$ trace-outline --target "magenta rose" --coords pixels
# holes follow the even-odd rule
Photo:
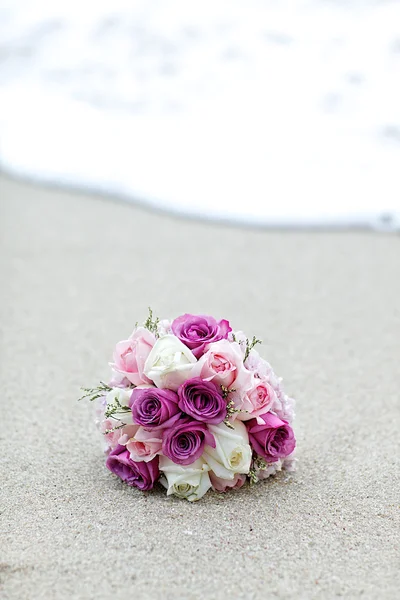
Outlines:
[[[129,455],[129,451],[123,445],[118,445],[109,455],[106,462],[107,468],[116,475],[129,486],[136,487],[144,491],[152,489],[159,476],[158,456],[149,462],[136,462],[132,461]]]
[[[218,386],[212,382],[205,381],[198,377],[185,381],[178,389],[179,402],[178,405],[181,410],[195,419],[210,424],[218,424],[225,419],[227,412],[227,405]]]
[[[256,418],[246,422],[250,442],[255,452],[262,457],[268,462],[274,462],[291,454],[295,447],[296,443],[293,430],[287,422],[281,420],[272,413],[265,413],[258,418],[263,420],[264,424],[258,424]]]
[[[171,428],[164,430],[162,448],[163,454],[169,458],[175,463],[181,465],[188,465],[193,463],[203,454],[204,446],[208,445],[215,448],[216,444],[214,437],[207,428],[206,424],[186,418],[175,423]]]
[[[196,358],[198,358],[204,353],[206,345],[208,344],[228,337],[228,333],[232,330],[227,320],[222,320],[218,322],[211,316],[185,314],[175,319],[172,323],[172,331],[175,336],[179,338],[182,343],[189,347]]]
[[[134,423],[149,428],[170,427],[180,416],[180,411],[178,405],[178,397],[176,393],[167,389],[161,389],[153,387],[148,388],[134,389],[131,396],[129,404],[131,408]]]

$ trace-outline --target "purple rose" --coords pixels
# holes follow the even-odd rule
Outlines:
[[[214,448],[216,447],[214,436],[208,431],[206,424],[185,418],[174,424],[171,428],[164,430],[162,448],[163,454],[169,458],[175,463],[181,465],[189,465],[196,461],[203,453],[204,447],[206,444]]]
[[[296,443],[293,430],[287,422],[281,420],[273,414],[269,412],[259,416],[265,422],[259,425],[256,419],[252,419],[246,423],[248,430],[250,443],[257,454],[262,457],[268,462],[274,462],[291,454],[295,447]]]
[[[180,411],[178,407],[178,397],[176,393],[167,389],[160,389],[153,387],[148,388],[137,388],[133,390],[129,404],[132,410],[132,414],[134,423],[149,428],[170,427],[180,416]]]
[[[232,330],[227,320],[222,320],[218,322],[211,316],[185,314],[175,319],[172,323],[172,330],[175,336],[177,336],[183,344],[190,348],[195,357],[198,358],[204,353],[206,345],[228,337],[228,333]]]
[[[211,424],[218,424],[225,419],[227,412],[227,405],[217,385],[210,381],[205,381],[199,377],[185,381],[178,389],[179,402],[178,405],[183,412],[200,421]]]
[[[106,462],[107,468],[116,475],[129,486],[136,487],[144,491],[152,489],[159,476],[158,456],[151,461],[147,462],[135,462],[130,459],[129,451],[122,445],[118,445],[109,455]]]

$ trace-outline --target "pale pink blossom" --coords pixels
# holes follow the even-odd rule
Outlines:
[[[113,371],[113,375],[111,380],[108,383],[109,386],[113,388],[117,387],[122,388],[128,388],[132,385],[130,381],[125,377],[125,375],[119,372]]]
[[[272,369],[267,378],[275,393],[275,400],[271,409],[280,419],[286,421],[290,424],[293,422],[295,415],[294,410],[295,404],[295,400],[287,395],[284,391],[282,383],[282,378],[277,377]]]
[[[295,456],[296,451],[295,450],[292,454],[287,457],[283,459],[282,468],[287,471],[290,472],[294,472],[296,471],[296,467],[297,459]]]
[[[246,474],[235,474],[233,480],[218,478],[211,470],[209,474],[211,483],[214,490],[220,492],[225,492],[231,489],[237,489],[243,486],[246,481]]]
[[[295,450],[291,455],[272,463],[267,463],[265,468],[261,469],[256,467],[255,468],[256,475],[259,480],[265,479],[283,470],[289,472],[295,472],[297,459],[295,457]]]
[[[163,337],[163,336],[172,334],[172,324],[170,320],[166,319],[163,319],[158,322],[157,326],[157,330],[159,337]]]
[[[248,358],[246,359],[245,364],[246,368],[252,372],[255,376],[261,379],[265,378],[272,372],[272,368],[270,364],[264,359],[263,359],[255,349],[252,349],[249,354]]]
[[[261,357],[255,349],[251,350],[247,359],[245,362],[245,367],[254,374],[255,377],[267,382],[274,393],[274,401],[270,409],[281,419],[290,423],[293,422],[294,416],[294,409],[295,401],[285,394],[282,383],[282,378],[277,376],[268,362]]]
[[[277,462],[267,464],[265,469],[261,469],[257,468],[255,469],[256,475],[259,480],[263,480],[273,475],[282,470],[282,465],[283,461],[281,460],[275,461]]]

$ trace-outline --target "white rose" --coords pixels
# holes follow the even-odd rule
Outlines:
[[[144,367],[144,372],[147,377],[154,382],[157,387],[162,388],[167,388],[176,391],[183,382],[190,378],[193,367],[197,360],[190,350],[174,335],[165,335],[157,340],[146,361]]]
[[[164,475],[160,480],[162,484],[167,490],[167,495],[175,495],[181,498],[185,498],[191,502],[199,500],[211,487],[211,481],[208,473],[209,467],[202,458],[198,459],[190,465],[184,466],[178,465],[164,456],[160,456],[159,467]]]
[[[132,388],[120,388],[116,387],[107,393],[106,398],[106,405],[105,410],[115,407],[117,410],[113,411],[112,414],[113,420],[118,420],[127,424],[133,424],[131,409],[127,410],[126,411],[122,409],[118,410],[118,405],[129,408],[129,402],[132,392]],[[119,423],[114,423],[117,425]]]
[[[234,429],[230,429],[223,423],[216,425],[208,425],[208,428],[214,436],[216,444],[215,448],[206,445],[203,457],[217,477],[224,479],[232,480],[236,473],[245,474],[249,473],[252,456],[252,451],[249,442],[247,430],[244,424],[236,420],[233,424]]]

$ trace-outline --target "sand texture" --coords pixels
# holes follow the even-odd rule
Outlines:
[[[106,199],[37,188],[0,177],[1,376],[1,581],[3,599],[166,599],[329,599],[334,598],[395,599],[399,588],[399,535],[400,239],[397,235],[348,232],[324,233],[255,231],[179,220]],[[225,495],[210,494],[196,504],[166,497],[163,491],[144,494],[124,486],[105,469],[99,436],[92,424],[89,406],[77,402],[80,384],[91,385],[109,376],[108,365],[114,343],[130,334],[134,321],[145,318],[149,303],[161,317],[200,311],[229,319],[234,326],[264,339],[262,353],[285,380],[286,390],[297,399],[298,472]]]

